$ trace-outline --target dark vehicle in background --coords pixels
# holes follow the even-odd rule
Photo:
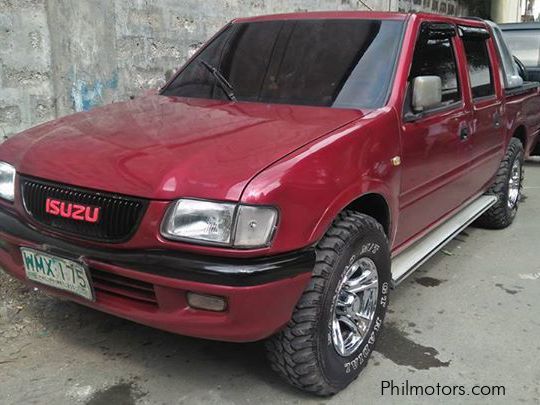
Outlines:
[[[523,64],[527,73],[527,79],[530,81],[540,81],[540,22],[536,23],[523,23],[503,24],[499,25],[503,33],[505,39],[511,51]]]

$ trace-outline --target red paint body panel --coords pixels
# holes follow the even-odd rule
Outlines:
[[[524,128],[525,153],[525,157],[528,158],[532,155],[533,150],[540,145],[540,94],[540,90],[536,93],[531,93],[523,95],[507,97],[505,105],[506,116],[505,128],[508,133],[515,133],[518,128]]]
[[[288,245],[304,246],[312,244],[321,238],[339,212],[351,202],[365,193],[376,193],[382,195],[387,201],[390,207],[396,207],[397,200],[392,200],[397,195],[392,192],[399,188],[400,169],[391,165],[391,158],[399,154],[399,137],[396,128],[398,123],[395,111],[389,108],[384,108],[367,115],[364,119],[348,125],[340,130],[298,150],[266,170],[250,183],[242,197],[242,201],[251,204],[269,204],[288,208],[281,210],[282,215],[273,246],[276,250],[286,249]]]
[[[65,117],[26,131],[5,142],[0,150],[0,160],[13,164],[20,173],[70,185],[157,200],[171,200],[188,196],[212,199],[237,201],[249,180],[264,168],[293,150],[363,115],[361,111],[250,103],[231,103],[212,100],[199,100],[151,96],[124,103],[118,103]]]
[[[241,22],[280,19],[370,18],[406,20],[406,29],[387,106],[374,110],[355,110],[163,97],[150,95],[131,102],[115,104],[57,120],[26,131],[0,145],[0,160],[14,165],[19,173],[65,184],[148,199],[149,204],[138,230],[130,240],[114,245],[85,241],[43,228],[24,211],[18,184],[15,204],[0,201],[0,208],[16,211],[28,225],[44,234],[82,245],[120,251],[144,249],[159,249],[226,257],[262,257],[294,251],[317,244],[339,212],[361,196],[374,193],[385,199],[390,217],[389,236],[394,254],[404,249],[465,202],[485,191],[493,177],[512,135],[523,130],[527,155],[532,150],[540,129],[540,94],[537,89],[507,97],[502,87],[502,71],[493,41],[489,39],[496,93],[492,98],[476,102],[472,99],[464,49],[459,36],[453,39],[463,97],[459,106],[407,123],[403,120],[405,98],[414,49],[420,26],[424,20],[488,28],[484,22],[425,14],[346,12],[323,12],[255,17],[235,20]],[[92,265],[103,271],[147,282],[155,286],[158,308],[151,309],[112,295],[99,295],[96,303],[81,302],[92,307],[145,324],[181,334],[236,341],[257,340],[271,335],[287,322],[310,276],[306,274],[252,287],[233,287],[171,279],[96,262]],[[273,243],[265,248],[245,250],[206,246],[165,240],[158,232],[166,210],[174,200],[182,196],[276,206],[280,216]],[[25,280],[18,246],[38,247],[7,234],[0,234],[0,264],[13,275]],[[189,309],[185,301],[186,290],[226,296],[231,304],[227,313],[211,313]],[[492,125],[495,112],[501,116],[502,128],[494,130]],[[469,128],[470,138],[460,141],[459,134],[463,127]],[[391,159],[401,156],[401,166],[394,166]]]

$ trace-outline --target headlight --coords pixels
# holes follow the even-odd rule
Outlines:
[[[14,167],[4,162],[0,162],[0,198],[10,201],[14,201],[15,187],[15,177],[16,171]]]
[[[164,236],[181,240],[194,240],[210,242],[221,244],[231,244],[231,234],[235,208],[235,204],[219,203],[186,199],[177,201],[174,206],[170,209],[162,227],[162,232]]]
[[[168,211],[161,228],[161,232],[164,237],[171,239],[245,248],[263,247],[269,244],[274,232],[278,216],[276,209],[269,207],[262,207],[186,199],[182,199],[176,202]]]

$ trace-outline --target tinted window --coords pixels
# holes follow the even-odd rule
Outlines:
[[[495,94],[489,54],[486,40],[471,39],[463,38],[463,42],[465,49],[466,56],[468,64],[468,68],[472,91],[473,98],[477,98],[489,96]]]
[[[504,31],[503,34],[507,43],[513,54],[519,58],[526,67],[536,67],[540,66],[540,30],[525,30],[521,31]]]
[[[233,87],[236,98],[241,101],[327,106],[350,108],[361,107],[370,108],[382,106],[386,100],[399,47],[403,23],[398,21],[341,19],[337,20],[318,20],[272,21],[232,24],[198,55],[162,93],[162,95],[217,99],[227,99],[226,95],[210,72],[201,64],[201,60],[215,66]]]
[[[416,45],[410,79],[412,80],[416,77],[421,76],[440,76],[442,83],[442,97],[443,105],[455,103],[461,99],[460,91],[457,73],[457,67],[452,42],[450,38],[440,39],[428,39],[427,36],[421,36]]]

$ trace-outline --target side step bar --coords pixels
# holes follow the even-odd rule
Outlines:
[[[497,196],[481,196],[451,217],[401,253],[392,258],[392,286],[395,287],[398,285],[458,234],[497,202]]]

